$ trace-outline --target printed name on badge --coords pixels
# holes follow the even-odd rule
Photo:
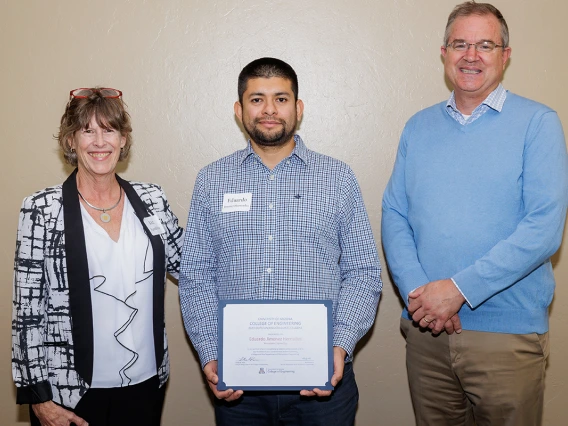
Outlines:
[[[165,230],[161,223],[160,219],[155,215],[147,217],[143,219],[145,220],[144,221],[149,230],[153,236],[160,235],[165,233]]]
[[[249,211],[252,203],[252,193],[227,193],[229,194],[224,194],[222,210],[223,213],[231,212],[244,211]]]

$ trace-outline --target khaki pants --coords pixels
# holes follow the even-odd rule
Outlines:
[[[449,336],[444,332],[437,336],[419,328],[409,320],[401,319],[401,329],[406,337],[408,378],[417,425],[438,426],[474,426],[537,426],[542,424],[543,399],[545,366],[549,352],[548,333],[520,335],[467,331]]]

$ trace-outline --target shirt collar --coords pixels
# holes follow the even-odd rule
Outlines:
[[[299,135],[295,135],[294,138],[295,143],[295,147],[291,154],[291,156],[297,156],[300,160],[306,164],[307,164],[308,156],[308,150],[303,141]]]
[[[307,163],[308,154],[308,150],[300,136],[296,134],[294,136],[295,146],[292,152],[288,158],[295,156],[305,163]],[[248,157],[252,155],[258,157],[252,147],[250,139],[249,138],[247,147],[242,152],[239,159],[239,163],[242,164]]]
[[[500,83],[494,91],[492,91],[482,103],[481,105],[486,105],[496,111],[501,112],[503,106],[506,98],[507,93],[502,84]],[[446,104],[446,108],[451,108],[455,111],[461,114],[456,105],[455,98],[455,93],[453,90]]]

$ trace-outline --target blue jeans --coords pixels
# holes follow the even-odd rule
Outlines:
[[[217,426],[349,426],[353,425],[359,396],[352,365],[352,363],[346,363],[343,378],[335,388],[331,396],[326,398],[308,397],[300,396],[299,391],[279,393],[273,392],[260,392],[246,391],[239,400],[228,403],[224,401],[217,401],[215,408]]]

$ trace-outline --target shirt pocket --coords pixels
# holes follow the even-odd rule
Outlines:
[[[319,240],[323,243],[338,245],[338,223],[335,203],[328,192],[323,191],[321,192],[309,192],[304,195],[293,195],[286,197],[282,200],[282,208],[280,212],[281,221],[285,234],[290,235],[299,235],[312,240]]]

